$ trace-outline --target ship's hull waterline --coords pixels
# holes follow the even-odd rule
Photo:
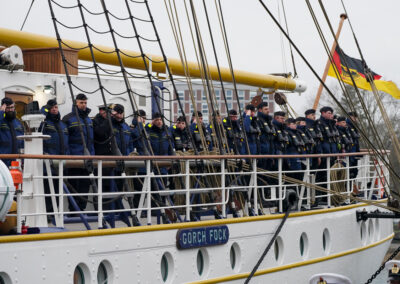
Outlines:
[[[85,277],[85,283],[96,283],[100,267],[107,272],[108,283],[185,283],[190,282],[215,283],[219,282],[242,283],[254,266],[261,255],[282,219],[282,214],[264,216],[164,225],[145,226],[133,228],[126,228],[4,237],[0,237],[0,251],[2,258],[0,275],[14,283],[74,283],[74,273],[78,265],[80,273]],[[358,204],[341,207],[303,212],[292,213],[283,227],[276,243],[270,250],[251,283],[307,283],[312,275],[323,272],[338,273],[348,276],[355,283],[361,283],[371,276],[365,271],[372,272],[380,265],[393,237],[393,224],[391,219],[371,219],[365,222],[356,222],[356,210],[376,210],[376,207]],[[181,250],[177,248],[177,234],[179,229],[185,229],[226,225],[229,229],[229,239],[226,244]]]

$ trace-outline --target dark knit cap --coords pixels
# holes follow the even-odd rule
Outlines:
[[[316,110],[314,109],[309,109],[305,111],[305,115],[307,116],[311,114],[315,114],[316,112]]]

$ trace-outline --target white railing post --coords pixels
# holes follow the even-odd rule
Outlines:
[[[327,175],[327,187],[328,191],[327,196],[327,204],[329,208],[331,205],[331,192],[330,194],[331,187],[331,183],[330,185],[331,179],[331,162],[330,164],[331,157],[327,157]]]
[[[223,218],[226,218],[226,205],[225,198],[226,194],[225,181],[226,177],[225,172],[225,159],[221,160],[221,183],[222,191],[221,189],[222,195],[222,199],[221,197],[222,203],[222,214]]]
[[[253,203],[254,213],[256,215],[258,215],[258,190],[257,173],[257,159],[254,158],[252,161],[253,173],[252,172],[253,178],[253,187],[254,197],[253,196],[254,205]]]
[[[102,175],[102,160],[99,160],[98,163],[98,228],[103,228],[103,221],[102,223],[103,217],[103,208],[102,203],[103,199],[102,190],[102,180],[103,182]],[[108,181],[111,182],[111,180]]]
[[[16,189],[17,201],[17,234],[21,234],[22,232],[22,207],[23,209],[22,202],[23,198],[22,197],[22,185],[21,183],[20,188]]]
[[[279,158],[278,161],[278,180],[279,198],[279,209],[278,207],[279,212],[282,212],[283,210],[283,204],[282,195],[283,197],[282,188],[283,186],[282,181],[282,166],[283,162],[282,158]]]
[[[64,184],[63,179],[64,181],[64,174],[63,176],[64,170],[63,168],[64,164],[64,160],[63,160],[59,162],[59,171],[58,176],[59,174],[59,185],[58,183],[59,189],[59,207],[58,207],[60,215],[58,215],[60,225],[63,229],[64,225]]]
[[[186,208],[186,219],[187,221],[191,221],[190,214],[191,209],[190,202],[190,174],[189,176],[190,170],[190,165],[189,160],[185,160],[185,194],[186,200],[185,204]]]
[[[147,160],[146,163],[146,176],[147,186],[146,184],[147,190],[147,224],[150,225],[151,225],[151,217],[152,212],[151,207],[151,167],[150,160]]]
[[[304,179],[309,183],[311,183],[311,170],[310,172],[311,166],[311,159],[313,158],[308,158],[307,161],[306,165],[306,169],[307,179]],[[309,186],[307,186],[307,192],[306,190],[307,198],[307,205],[308,209],[311,208],[311,190]],[[300,206],[299,208],[301,208]]]
[[[369,155],[367,155],[364,157],[363,174],[363,179],[361,184],[363,185],[361,187],[364,191],[364,199],[368,199],[368,186],[369,172],[368,170],[370,165],[369,164]]]

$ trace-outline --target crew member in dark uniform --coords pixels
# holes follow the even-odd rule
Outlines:
[[[314,141],[315,145],[314,149],[309,153],[312,154],[321,154],[322,152],[321,146],[322,140],[323,138],[316,121],[316,111],[313,109],[309,109],[305,111],[306,123],[306,128],[308,132]],[[320,166],[321,162],[321,158],[312,158],[311,161],[311,169],[316,169]]]
[[[288,134],[289,142],[286,148],[286,155],[300,155],[305,153],[306,151],[305,143],[302,136],[302,132],[297,130],[296,120],[292,118],[288,118],[286,121],[286,130]],[[295,157],[287,159],[287,169],[290,171],[301,171],[305,169],[302,163],[302,159],[299,157]],[[291,177],[299,180],[303,180],[304,172],[288,172],[287,175]]]
[[[349,128],[347,126],[345,117],[338,117],[337,120],[337,128],[339,132],[340,136],[339,135],[340,139],[339,141],[341,149],[340,149],[342,153],[350,153],[354,144],[351,136]]]
[[[232,109],[229,112],[229,113],[228,117],[223,119],[223,124],[225,131],[228,144],[229,150],[237,155],[239,155],[242,148],[242,144],[244,143],[244,136],[240,124],[238,120],[238,114],[236,110]]]
[[[110,125],[107,116],[107,112],[110,117],[110,111],[109,107],[105,107],[104,105],[99,105],[99,112],[92,120],[93,124],[94,140],[94,145],[95,155],[111,155],[111,139],[113,138],[112,133],[110,129]]]
[[[338,139],[339,133],[336,127],[332,108],[328,106],[320,108],[321,116],[317,121],[317,125],[322,135],[321,144],[321,150],[323,154],[329,154],[338,153]],[[327,180],[327,172],[326,170],[327,166],[330,167],[334,164],[336,158],[332,157],[330,159],[330,165],[327,165],[327,159],[325,158],[321,159],[321,163],[318,169],[325,169],[317,172],[316,178],[316,182],[321,186],[327,188],[325,183]]]
[[[260,153],[260,142],[259,137],[261,133],[259,126],[257,122],[257,119],[254,106],[250,104],[249,104],[245,107],[245,111],[243,115],[244,120],[243,125],[244,123],[244,129],[246,133],[249,147],[250,153],[248,153],[247,144],[246,146],[243,142],[241,154],[245,154],[256,155]]]
[[[273,142],[276,136],[276,131],[272,124],[272,117],[269,113],[269,108],[267,102],[263,102],[258,105],[257,121],[261,131],[260,140],[260,155],[270,155],[274,154],[274,144]],[[273,163],[273,159],[261,159],[259,166],[264,169],[268,169],[271,170]]]
[[[306,123],[306,118],[304,117],[297,117],[296,119],[297,129],[298,133],[299,131],[305,144],[306,151],[304,152],[307,154],[311,154],[315,152],[315,142],[310,132],[307,128]]]
[[[195,112],[193,112],[190,128],[196,149],[200,152],[205,150],[203,144],[203,142],[201,138],[201,133],[199,129],[200,126],[202,129],[203,134],[205,138],[206,147],[209,148],[212,144],[212,140],[211,135],[209,131],[207,131],[207,127],[204,125],[203,120],[203,116],[201,112],[197,110],[197,116],[199,120],[197,123],[197,121]]]
[[[353,146],[350,151],[352,153],[360,152],[360,142],[359,144],[360,135],[355,125],[357,123],[358,117],[356,113],[354,112],[349,112],[349,118],[345,119],[351,136],[353,141]],[[356,178],[358,174],[358,160],[362,157],[360,156],[352,156],[349,158],[350,162],[350,167],[352,167],[350,170],[350,178]]]
[[[15,105],[12,99],[6,97],[1,100],[0,115],[0,154],[19,154],[20,150],[24,148],[24,144],[23,140],[18,140],[17,137],[18,136],[24,135],[24,129],[20,121],[16,117]],[[7,160],[3,160],[7,167],[11,165],[11,160]]]
[[[175,125],[171,126],[169,129],[170,132],[174,141],[175,149],[177,151],[187,151],[193,148],[191,144],[188,129],[186,128],[186,124],[185,119],[183,116],[179,116],[177,120]]]
[[[56,100],[52,99],[48,100],[46,105],[42,107],[41,112],[43,114],[46,116],[45,120],[40,124],[39,130],[45,135],[49,135],[51,138],[43,140],[43,153],[50,155],[69,155],[68,138],[68,131],[67,127],[61,120],[61,118]],[[46,208],[47,212],[53,212],[53,206],[50,195],[45,200]],[[45,194],[50,194],[49,180],[44,178],[44,190]],[[54,191],[57,194],[59,191],[59,179],[53,179]],[[51,176],[58,176],[58,170],[51,168]],[[46,166],[44,169],[45,176],[47,172]],[[59,200],[56,198],[57,205]]]
[[[275,127],[276,137],[274,141],[274,145],[275,155],[281,155],[286,153],[286,149],[289,143],[289,139],[285,124],[284,125],[286,113],[282,111],[278,111],[274,113],[274,118],[272,122],[273,126]],[[275,163],[275,168],[277,167],[277,163]]]
[[[135,112],[131,127],[131,133],[133,148],[135,152],[139,155],[146,156],[152,155],[152,151],[149,147],[148,135],[145,130],[146,112],[143,110],[139,110]],[[143,186],[144,178],[133,178],[134,191],[142,191]],[[140,199],[140,194],[135,194],[132,199],[132,205],[134,208],[138,208]],[[140,175],[146,175],[146,169],[147,168],[143,167],[138,169],[137,174]]]
[[[92,121],[88,116],[91,111],[91,109],[87,107],[87,103],[88,97],[84,94],[81,93],[76,96],[75,104],[73,107],[72,112],[63,117],[62,121],[64,122],[68,129],[69,138],[68,143],[71,155],[94,155],[94,143],[93,126]],[[91,183],[90,179],[70,179],[69,182],[77,193],[88,193]],[[68,175],[73,176],[89,176],[89,169],[81,169],[73,168],[68,170]],[[87,196],[81,196],[74,198],[80,210],[85,210],[87,203]],[[69,211],[75,211],[71,203],[69,203]],[[87,148],[87,152],[84,148],[82,139],[82,135]],[[78,110],[78,117],[76,117],[75,108]]]

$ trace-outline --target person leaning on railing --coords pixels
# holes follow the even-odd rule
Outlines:
[[[23,140],[17,140],[17,136],[24,135],[24,129],[20,121],[16,117],[15,105],[12,99],[6,97],[1,100],[0,115],[0,154],[18,154],[24,146]],[[2,160],[8,167],[11,164],[11,160],[6,160]]]
[[[47,101],[46,105],[41,108],[41,113],[45,116],[45,120],[40,124],[39,131],[45,135],[49,135],[51,138],[43,140],[43,153],[51,155],[68,155],[70,154],[68,142],[68,131],[67,127],[64,122],[61,121],[61,116],[59,112],[57,101],[53,99]],[[53,212],[53,206],[51,201],[51,197],[45,197],[46,208],[47,212]],[[49,180],[44,178],[44,190],[45,194],[50,194]],[[55,193],[59,192],[59,179],[52,179],[53,182]],[[55,168],[51,167],[51,176],[58,176],[58,172]],[[44,168],[44,175],[48,174],[45,166]],[[56,198],[56,202],[58,202],[58,198]]]

